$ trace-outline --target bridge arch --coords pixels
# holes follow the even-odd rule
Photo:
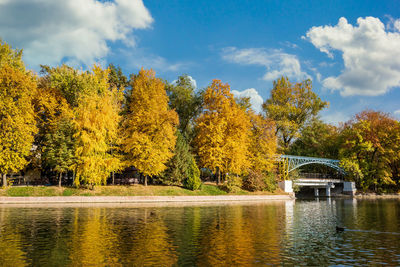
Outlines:
[[[285,155],[281,155],[279,160],[285,162],[285,172],[288,174],[292,171],[305,165],[314,164],[319,164],[327,166],[332,168],[338,171],[343,174],[345,174],[345,173],[344,169],[340,166],[340,161],[338,160],[322,158],[308,157],[299,156]]]

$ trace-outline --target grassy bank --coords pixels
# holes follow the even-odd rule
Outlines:
[[[265,195],[278,194],[286,194],[279,190],[272,193],[270,192],[250,192],[243,190],[233,193],[227,193],[216,186],[212,184],[204,184],[200,190],[194,191],[175,186],[153,186],[151,185],[146,187],[142,185],[122,186],[99,186],[92,190],[86,189],[79,189],[71,187],[41,186],[16,186],[0,189],[0,196],[45,196],[194,196],[198,195],[200,196],[223,195],[240,195],[261,194]]]

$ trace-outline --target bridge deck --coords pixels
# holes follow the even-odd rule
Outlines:
[[[345,181],[338,179],[312,179],[302,178],[294,181],[294,184],[300,186],[319,187],[326,187],[333,184],[338,183],[342,183]]]

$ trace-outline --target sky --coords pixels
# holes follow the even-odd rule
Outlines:
[[[235,96],[249,96],[254,109],[260,111],[261,105],[269,96],[275,79],[285,75],[293,82],[300,82],[306,79],[312,79],[313,89],[322,99],[330,103],[329,107],[321,112],[321,119],[333,124],[351,119],[355,114],[366,109],[381,110],[400,120],[400,0],[324,1],[220,0],[216,1],[160,0],[117,0],[113,1],[79,0],[0,0],[0,37],[14,48],[23,49],[25,62],[29,68],[38,71],[41,64],[55,66],[65,63],[78,68],[87,69],[96,63],[106,66],[110,63],[120,66],[127,75],[138,72],[141,67],[154,69],[158,77],[172,82],[183,74],[190,75],[198,89],[207,87],[215,78],[230,85]]]

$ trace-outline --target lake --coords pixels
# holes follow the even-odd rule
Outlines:
[[[0,205],[0,266],[193,266],[233,266],[302,265],[400,265],[400,199],[373,200],[345,199],[308,200],[205,204],[169,204],[165,206],[154,204],[118,204],[12,205]],[[345,227],[344,231],[336,232],[336,226]]]

